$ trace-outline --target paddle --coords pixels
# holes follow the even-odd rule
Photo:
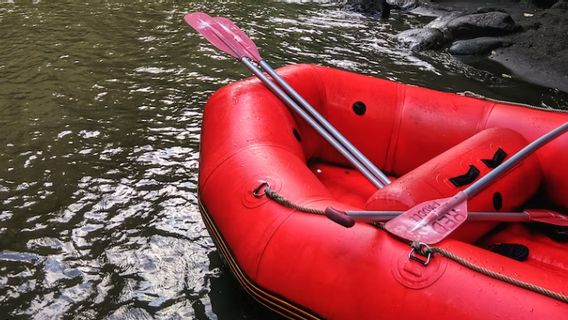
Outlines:
[[[454,197],[427,201],[414,207],[386,223],[385,228],[391,233],[405,239],[430,244],[437,243],[445,238],[462,224],[468,218],[467,205],[467,200],[475,195],[492,183],[503,174],[545,144],[559,136],[568,130],[568,122],[567,122],[546,134],[529,144],[489,173],[462,191],[457,193]]]
[[[278,97],[319,133],[324,139],[334,147],[347,159],[370,181],[379,189],[390,183],[388,177],[375,166],[341,134],[283,79],[260,56],[257,48],[253,41],[230,20],[222,17],[213,18],[204,13],[198,12],[185,15],[184,20],[217,48],[239,60],[255,75]],[[260,70],[254,62],[255,62],[275,80],[276,84]]]
[[[568,227],[568,217],[552,210],[540,209],[526,209],[525,211],[519,212],[468,212],[467,221],[488,221],[511,222],[537,222],[559,226]],[[326,217],[347,228],[351,227],[358,221],[371,223],[378,222],[385,222],[397,217],[404,211],[364,211],[352,210],[344,211],[329,207],[325,209]]]

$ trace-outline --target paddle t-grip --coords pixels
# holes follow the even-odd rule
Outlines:
[[[326,216],[331,220],[343,226],[343,227],[350,228],[355,224],[355,220],[351,217],[345,213],[345,211],[338,210],[334,208],[330,207],[326,207],[325,212]]]

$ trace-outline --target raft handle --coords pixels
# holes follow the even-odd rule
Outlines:
[[[252,192],[253,196],[256,198],[260,198],[265,195],[265,189],[270,187],[270,184],[266,181],[261,181],[261,182]]]
[[[423,265],[423,266],[427,266],[430,262],[431,261],[432,253],[431,248],[425,243],[419,242],[415,242],[412,244],[412,248],[409,253],[408,258],[417,262]],[[418,257],[417,255],[424,257],[422,258]]]

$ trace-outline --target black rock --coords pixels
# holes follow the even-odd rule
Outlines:
[[[460,40],[453,43],[448,50],[451,54],[458,55],[476,55],[487,54],[492,50],[500,47],[507,46],[511,44],[510,42],[502,39],[497,38],[485,37],[476,38],[465,40]]]
[[[566,0],[559,0],[559,1],[555,3],[552,7],[554,9],[560,9],[564,10],[568,9],[568,1]]]
[[[407,30],[402,32],[397,35],[397,39],[401,42],[407,44],[412,51],[419,51],[439,48],[447,42],[443,32],[438,29],[434,28],[420,28],[418,29],[413,29]]]
[[[390,10],[391,6],[387,2],[386,0],[347,0],[345,7],[348,10],[359,12],[366,14],[375,15],[379,15],[383,18],[387,18],[390,14]]]
[[[501,12],[486,12],[488,13],[483,13],[460,16],[450,21],[446,24],[446,28],[457,38],[471,38],[483,36],[496,36],[508,34],[517,31],[519,28],[509,14]]]
[[[505,9],[493,7],[480,7],[476,9],[475,12],[471,12],[474,13],[481,13],[496,12],[500,12],[507,13]]]
[[[549,8],[555,4],[559,0],[529,0],[530,3],[540,8]]]
[[[393,8],[403,10],[407,10],[412,9],[418,6],[420,1],[416,0],[386,0],[387,3]]]
[[[464,13],[458,12],[449,12],[451,13],[441,15],[437,17],[437,18],[433,20],[424,27],[429,28],[434,28],[442,30],[442,31],[447,30],[447,24],[451,21],[459,17],[464,16]]]

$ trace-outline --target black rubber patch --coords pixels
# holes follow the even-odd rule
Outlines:
[[[491,246],[490,249],[491,251],[518,261],[524,261],[528,259],[529,253],[529,248],[526,246],[521,244],[507,243],[499,243]]]
[[[538,223],[534,223],[536,224],[532,224],[533,228],[542,232],[547,236],[552,239],[558,242],[564,243],[568,243],[568,227],[564,226],[557,226],[548,224]]]
[[[300,140],[302,140],[300,135],[297,129],[295,128],[293,128],[293,134],[297,141],[300,142],[302,141]]]
[[[507,156],[507,154],[503,149],[499,148],[495,153],[492,159],[481,159],[482,162],[489,168],[495,168],[501,164],[505,159]]]
[[[503,204],[503,200],[502,195],[500,192],[495,192],[493,196],[493,205],[495,210],[499,210],[502,208]]]
[[[361,116],[365,114],[366,110],[366,105],[362,102],[359,101],[354,103],[352,108],[353,108],[354,113]]]
[[[475,166],[471,165],[470,166],[468,172],[463,175],[458,176],[451,178],[449,178],[449,181],[457,187],[460,187],[471,183],[479,176],[480,172]]]

